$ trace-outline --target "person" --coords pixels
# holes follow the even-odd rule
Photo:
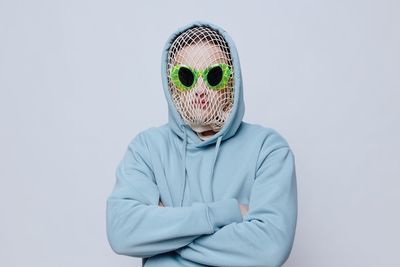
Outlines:
[[[116,169],[116,182],[106,204],[106,225],[108,242],[116,254],[142,258],[142,266],[150,267],[201,266],[281,266],[289,257],[294,241],[297,218],[297,186],[294,153],[286,140],[277,130],[243,120],[245,109],[242,78],[238,52],[230,35],[221,27],[207,21],[195,21],[176,30],[168,39],[164,47],[161,64],[163,89],[168,105],[168,122],[158,127],[151,127],[136,134],[129,143],[122,159]]]

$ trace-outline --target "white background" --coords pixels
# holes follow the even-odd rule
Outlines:
[[[244,120],[276,129],[287,139],[295,155],[297,168],[299,212],[295,243],[286,267],[354,267],[399,266],[400,140],[400,3],[394,0],[358,1],[207,1],[88,1],[36,1],[0,0],[0,267],[31,266],[35,267],[140,266],[140,259],[114,254],[107,241],[105,227],[105,204],[115,182],[115,169],[130,140],[141,130],[167,122],[167,106],[161,83],[160,64],[162,48],[169,35],[179,27],[196,20],[205,20],[219,25],[231,35],[238,48],[243,73],[246,110]]]

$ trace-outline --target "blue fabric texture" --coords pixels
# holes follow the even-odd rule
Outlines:
[[[148,128],[135,135],[127,145],[127,149],[116,169],[116,182],[106,204],[106,225],[108,242],[115,253],[128,256],[143,258],[142,265],[147,267],[204,266],[239,266],[243,267],[258,266],[273,267],[283,265],[289,256],[294,242],[297,217],[297,190],[294,154],[285,138],[274,129],[243,121],[245,109],[242,78],[237,50],[233,41],[226,31],[218,26],[206,21],[196,21],[176,30],[168,39],[162,53],[161,68],[163,88],[168,105],[168,122],[162,126]],[[175,38],[184,31],[192,27],[201,25],[210,27],[222,34],[230,46],[234,70],[234,104],[230,114],[222,129],[207,140],[201,140],[191,128],[185,124],[175,107],[168,89],[168,82],[166,74],[168,50]],[[239,204],[248,205],[249,211],[242,217]],[[158,206],[160,200],[165,207]]]

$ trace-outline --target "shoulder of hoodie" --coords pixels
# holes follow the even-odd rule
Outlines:
[[[282,148],[287,148],[288,150],[292,150],[285,136],[277,130],[273,128],[254,123],[244,122],[243,120],[240,130],[244,132],[245,135],[252,136],[257,140],[259,141],[263,149],[266,149],[271,151]]]
[[[166,138],[168,137],[168,133],[170,130],[168,123],[166,123],[160,126],[153,126],[146,129],[140,131],[134,136],[133,137],[129,143],[130,146],[136,144],[134,145],[142,144],[148,146],[148,145],[154,143],[150,141],[159,140],[167,140]]]

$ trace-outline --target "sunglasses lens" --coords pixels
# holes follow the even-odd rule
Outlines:
[[[207,78],[208,83],[212,86],[214,86],[218,85],[221,81],[223,77],[223,71],[221,67],[219,66],[217,66],[212,68],[208,71]]]
[[[178,75],[180,82],[185,86],[189,87],[193,84],[194,80],[194,75],[190,69],[186,67],[181,67],[179,70]]]

